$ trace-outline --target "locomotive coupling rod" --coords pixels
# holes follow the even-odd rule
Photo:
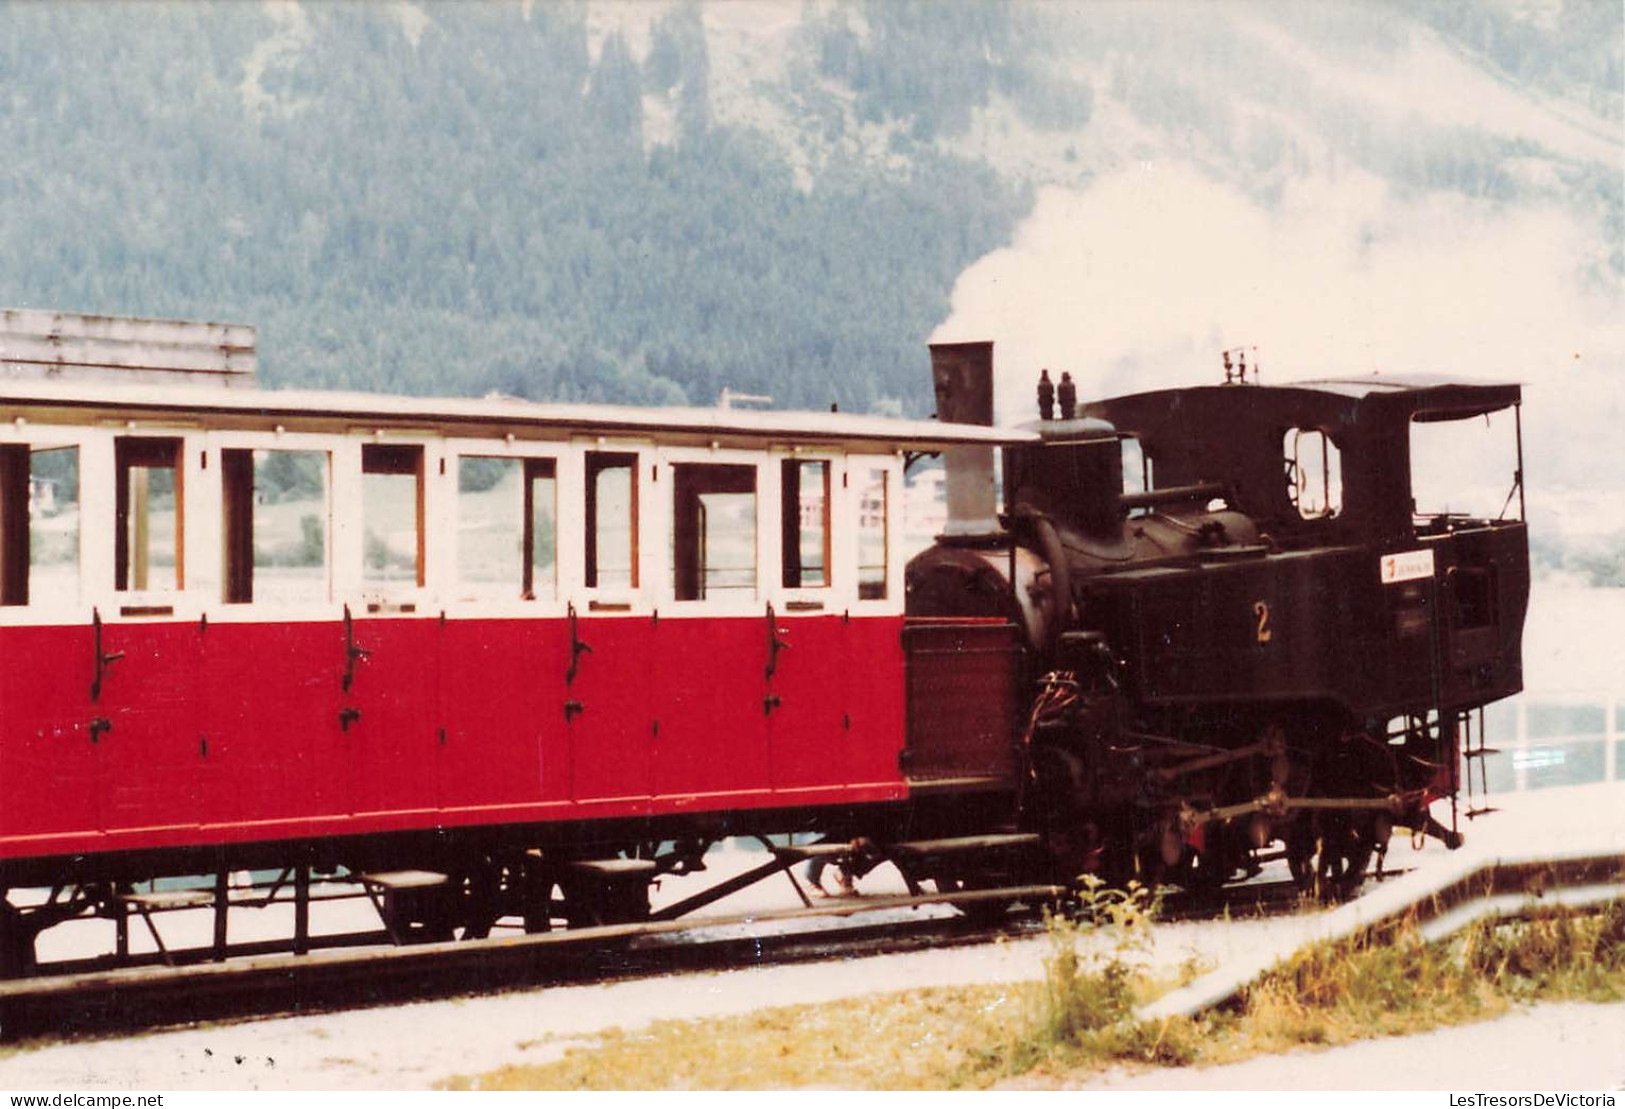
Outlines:
[[[1405,798],[1399,795],[1370,799],[1348,798],[1306,798],[1274,797],[1267,795],[1253,801],[1193,812],[1188,819],[1191,827],[1211,822],[1225,820],[1258,812],[1267,812],[1277,815],[1284,815],[1288,812],[1313,810],[1332,811],[1376,811],[1399,815],[1406,811]]]

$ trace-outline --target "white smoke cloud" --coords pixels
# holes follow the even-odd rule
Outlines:
[[[1009,246],[981,258],[962,274],[954,290],[951,313],[932,341],[995,340],[999,422],[1016,423],[1035,418],[1034,388],[1040,368],[1072,372],[1082,398],[1220,381],[1222,348],[1256,347],[1265,382],[1373,373],[1521,381],[1526,383],[1526,438],[1566,457],[1552,459],[1557,470],[1574,469],[1576,443],[1593,437],[1603,449],[1618,429],[1625,387],[1625,311],[1617,281],[1600,290],[1586,283],[1605,244],[1600,230],[1557,208],[1511,208],[1454,196],[1396,197],[1381,180],[1361,174],[1297,180],[1271,209],[1185,165],[1160,163],[1101,178],[1084,191],[1047,188]],[[1607,458],[1582,460],[1594,479],[1598,462],[1624,474],[1623,453],[1609,448]]]

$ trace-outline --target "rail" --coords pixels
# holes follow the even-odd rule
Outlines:
[[[739,948],[739,965],[754,965],[783,944],[833,944],[857,933],[884,945],[909,941],[915,932],[930,933],[935,942],[985,942],[999,931],[968,917],[924,918],[904,923],[884,915],[854,932],[792,932],[738,936],[739,928],[856,917],[933,905],[1036,905],[1058,901],[1068,891],[1051,885],[1029,885],[923,895],[870,897],[806,907],[687,920],[657,920],[482,939],[356,949],[336,948],[299,955],[273,953],[228,961],[112,968],[0,981],[0,1042],[58,1033],[63,1029],[126,1030],[275,1013],[334,1010],[532,986],[582,976],[616,977],[636,972],[654,953],[636,948],[633,942],[702,934],[721,938],[662,947],[664,955],[702,965],[708,951]]]

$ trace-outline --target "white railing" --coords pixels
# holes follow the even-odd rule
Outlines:
[[[1486,743],[1501,753],[1489,757],[1486,770],[1490,793],[1619,781],[1625,770],[1625,691],[1528,692],[1488,710]]]

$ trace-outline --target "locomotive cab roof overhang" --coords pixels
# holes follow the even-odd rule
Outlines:
[[[453,430],[460,435],[515,435],[544,438],[596,435],[614,438],[649,438],[665,442],[762,447],[782,443],[878,449],[926,449],[975,444],[994,446],[1036,442],[1032,431],[837,413],[539,403],[510,397],[452,398],[299,390],[225,389],[98,384],[45,380],[0,381],[0,420],[23,418],[47,422],[99,422],[110,419],[162,422],[180,420],[214,426],[267,429],[277,426],[329,432],[368,430]]]
[[[1137,424],[1146,419],[1230,419],[1230,414],[1243,415],[1251,422],[1275,417],[1300,426],[1316,425],[1330,429],[1361,423],[1361,413],[1369,413],[1384,422],[1394,420],[1432,422],[1473,418],[1521,404],[1521,386],[1516,383],[1469,383],[1441,378],[1417,377],[1404,380],[1373,377],[1358,379],[1333,379],[1276,385],[1230,384],[1160,390],[1117,397],[1082,406],[1087,414],[1116,422],[1126,432],[1138,431]]]
[[[1360,401],[1383,397],[1387,405],[1409,411],[1413,420],[1431,422],[1469,418],[1487,414],[1520,404],[1522,385],[1515,383],[1468,382],[1437,377],[1414,377],[1403,381],[1391,381],[1379,378],[1359,379],[1331,379],[1301,383],[1302,388],[1331,393]]]

